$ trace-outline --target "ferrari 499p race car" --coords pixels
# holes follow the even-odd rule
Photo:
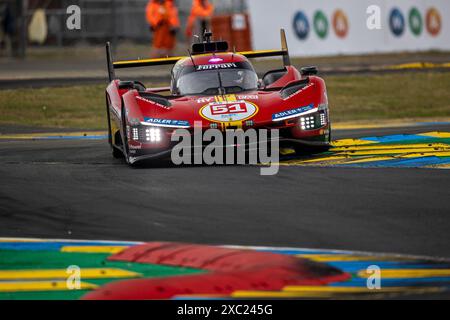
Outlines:
[[[189,56],[113,62],[109,42],[106,46],[108,69],[110,82],[106,90],[106,101],[109,135],[109,141],[115,157],[124,157],[130,165],[142,160],[168,157],[175,143],[171,141],[171,137],[177,129],[183,128],[193,133],[195,124],[201,123],[202,130],[217,129],[224,132],[228,129],[278,129],[279,147],[288,147],[298,152],[306,150],[325,151],[330,147],[331,130],[329,117],[327,93],[324,80],[317,76],[317,67],[303,67],[300,71],[291,65],[284,30],[281,30],[281,50],[274,50],[239,52],[229,52],[227,41],[213,41],[211,32],[205,33],[202,42],[193,43]],[[116,78],[115,69],[173,64],[170,87],[158,88],[146,88],[140,81],[123,81]],[[266,72],[260,80],[249,59],[253,58],[281,56],[284,64],[283,68]]]

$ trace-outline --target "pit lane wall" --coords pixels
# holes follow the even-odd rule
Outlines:
[[[450,0],[316,0],[312,1],[304,0],[285,0],[281,1],[265,0],[247,0],[251,24],[253,48],[258,49],[279,48],[279,28],[285,28],[291,56],[302,56],[375,53],[436,50],[450,50]]]

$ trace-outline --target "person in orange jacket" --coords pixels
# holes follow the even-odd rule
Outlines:
[[[191,37],[195,28],[199,26],[195,24],[200,22],[200,26],[201,30],[196,30],[198,33],[199,31],[201,36],[207,28],[208,30],[208,25],[209,21],[213,14],[214,10],[214,6],[207,0],[193,0],[190,16],[189,16],[186,29],[186,35],[189,39]]]
[[[148,24],[149,22],[151,32],[153,32],[153,39],[151,56],[155,58],[158,57],[163,57],[171,55],[176,43],[176,34],[179,28],[179,20],[177,7],[175,5],[172,0],[150,0],[147,5],[146,10],[146,17]]]

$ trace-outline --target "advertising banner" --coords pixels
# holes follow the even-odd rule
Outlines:
[[[273,1],[269,0],[247,0],[252,30],[253,49],[279,48],[279,28],[285,28],[290,51],[292,56],[351,54],[360,54],[364,53],[439,50],[450,50],[450,0],[316,0],[312,1],[294,0]]]

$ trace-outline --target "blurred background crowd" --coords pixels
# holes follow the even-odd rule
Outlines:
[[[60,47],[81,44],[86,45],[103,43],[108,40],[114,43],[123,40],[138,44],[148,43],[149,47],[149,53],[154,57],[172,55],[178,46],[184,51],[195,35],[201,35],[204,28],[212,29],[216,36],[228,39],[232,44],[242,50],[250,49],[250,35],[246,4],[244,0],[84,0],[1,0],[0,5],[0,56],[25,57],[27,47],[46,46]],[[77,30],[68,29],[66,24],[70,14],[66,9],[73,4],[81,7],[81,28]]]

